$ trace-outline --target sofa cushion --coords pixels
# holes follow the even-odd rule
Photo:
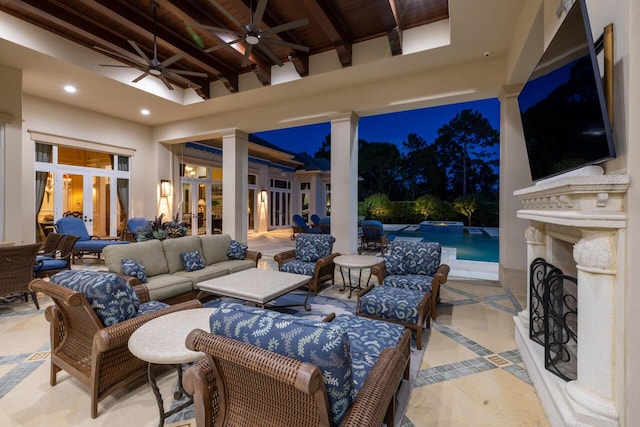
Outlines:
[[[328,234],[309,234],[301,233],[296,236],[295,254],[295,258],[307,262],[314,262],[321,258],[328,256],[332,253],[334,240],[333,236]]]
[[[137,316],[140,316],[149,313],[155,312],[155,311],[169,307],[169,304],[153,300],[155,301],[150,301],[146,303],[141,304],[139,308]]]
[[[213,235],[200,236],[201,245],[206,266],[218,262],[228,260],[227,252],[229,248],[232,238],[227,234],[217,234]]]
[[[238,259],[236,260],[244,259],[248,248],[247,246],[235,240],[232,240],[229,247],[227,252],[227,256],[232,259]]]
[[[114,325],[124,320],[135,317],[138,313],[140,302],[135,291],[122,276],[112,273],[77,270],[67,270],[51,276],[50,281],[83,294],[104,326]]]
[[[212,333],[236,339],[298,360],[316,365],[322,370],[334,425],[338,425],[352,404],[352,370],[347,333],[339,326],[321,322],[313,322],[290,315],[252,307],[247,307],[237,304],[223,304],[210,316],[210,327]]]
[[[400,342],[405,329],[404,327],[398,324],[357,316],[340,314],[331,322],[341,327],[348,333],[353,369],[354,391],[354,399],[363,384],[366,378],[378,359],[383,350],[387,348],[396,348]]]
[[[196,250],[197,251],[181,253],[180,255],[183,262],[184,270],[188,272],[199,270],[205,268],[204,261],[200,253],[200,251]]]
[[[383,285],[398,288],[417,290],[423,293],[431,291],[433,277],[421,274],[406,274],[404,275],[392,275],[386,276],[383,280]]]
[[[182,253],[198,251],[202,250],[199,236],[186,236],[184,237],[166,239],[162,241],[162,246],[167,263],[169,273],[172,274],[178,271],[184,270],[183,261],[181,255]]]
[[[148,281],[145,285],[149,291],[150,299],[162,301],[176,296],[182,294],[193,291],[193,279],[176,274],[161,274],[163,275],[149,276]]]
[[[407,274],[422,274],[430,276],[434,276],[441,262],[441,245],[437,242],[416,242],[394,241],[392,250],[400,250],[403,255],[404,268]]]
[[[310,276],[313,276],[315,271],[315,262],[307,262],[297,259],[282,264],[281,269],[282,272],[286,272]]]
[[[198,270],[190,271],[180,271],[175,273],[176,276],[181,276],[190,279],[194,284],[194,288],[198,290],[198,283],[202,281],[211,279],[229,274],[228,266],[222,265],[219,263],[215,263]]]
[[[145,267],[147,277],[169,273],[166,259],[163,255],[162,241],[154,239],[142,242],[125,245],[115,245],[107,246],[103,251],[105,264],[109,271],[117,273],[123,273],[121,259],[127,258],[139,263]]]
[[[148,281],[146,274],[145,267],[141,264],[134,261],[128,258],[124,258],[121,260],[122,268],[122,273],[128,276],[134,277],[138,279],[143,283],[147,283]]]

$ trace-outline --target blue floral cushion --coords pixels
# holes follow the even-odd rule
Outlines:
[[[139,308],[137,316],[140,316],[149,313],[154,312],[161,309],[166,308],[170,306],[169,304],[157,301],[149,301],[149,302],[141,304]]]
[[[354,389],[354,399],[363,384],[366,378],[378,359],[383,349],[391,347],[396,348],[400,341],[405,329],[402,325],[377,320],[364,317],[343,314],[337,316],[331,323],[342,327],[347,333],[349,338],[353,371]]]
[[[417,290],[423,292],[423,293],[430,292],[432,288],[432,282],[433,278],[430,276],[422,274],[406,274],[404,275],[394,275],[388,276],[383,279],[383,285],[398,288]]]
[[[211,332],[231,338],[318,366],[322,371],[332,415],[333,424],[338,425],[352,405],[353,381],[348,337],[346,332],[340,327],[327,323],[305,320],[295,316],[236,304],[224,304],[213,313],[210,318]]]
[[[148,281],[146,274],[146,271],[143,265],[132,260],[128,258],[123,258],[121,261],[123,274],[139,279],[143,283],[147,283]]]
[[[437,242],[417,242],[395,241],[393,245],[393,249],[402,250],[404,267],[406,274],[424,274],[430,276],[434,276],[441,262],[441,245]]]
[[[124,320],[135,317],[138,313],[140,302],[136,293],[123,277],[113,273],[78,270],[67,270],[51,276],[50,281],[83,294],[102,322],[104,326],[114,325]]]
[[[404,264],[404,253],[403,248],[393,244],[387,254],[383,255],[384,260],[387,274],[395,275],[399,275],[406,274],[406,270]]]
[[[358,305],[359,312],[365,314],[381,318],[399,321],[412,324],[417,324],[419,315],[419,304],[424,296],[424,293],[416,290],[395,288],[387,286],[377,286],[359,298]]]
[[[282,272],[286,272],[310,276],[313,276],[315,271],[315,262],[306,262],[299,260],[295,259],[293,260],[282,264],[281,269]]]
[[[181,253],[180,256],[183,262],[184,267],[187,272],[199,270],[205,268],[204,261],[199,251],[189,252]]]
[[[228,249],[227,254],[228,257],[234,259],[240,259],[238,260],[244,259],[247,251],[248,247],[237,241],[232,240]]]
[[[329,234],[317,234],[301,233],[296,236],[295,254],[295,258],[307,262],[315,262],[319,259],[327,256],[331,254],[333,249],[334,237]]]

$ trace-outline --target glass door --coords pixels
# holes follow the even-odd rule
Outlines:
[[[215,212],[217,212],[212,205],[215,201],[217,208],[221,203],[213,198],[217,196],[217,189],[212,196],[212,187],[210,183],[202,183],[184,180],[182,186],[182,202],[181,213],[182,219],[186,224],[187,230],[187,234],[198,235],[210,234],[215,228],[212,230],[211,220],[213,217],[214,225],[216,216],[222,217]],[[221,198],[221,189],[220,191],[220,200]],[[221,218],[220,221],[220,229],[221,227]]]

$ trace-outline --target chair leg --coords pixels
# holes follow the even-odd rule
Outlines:
[[[38,310],[40,309],[39,304],[37,298],[37,296],[35,291],[32,291],[31,293],[32,299],[35,305]]]
[[[417,325],[416,332],[416,346],[417,350],[421,350],[422,344],[422,325],[420,324],[421,325]]]

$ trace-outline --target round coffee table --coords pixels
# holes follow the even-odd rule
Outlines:
[[[193,403],[192,397],[186,393],[182,387],[182,364],[196,362],[203,358],[206,354],[187,349],[185,345],[186,336],[193,330],[197,328],[209,331],[209,318],[215,308],[196,308],[168,314],[154,319],[144,324],[131,335],[128,342],[128,347],[132,354],[144,361],[148,362],[148,378],[158,404],[160,416],[159,426],[162,427],[166,418],[184,409]],[[162,397],[158,387],[154,370],[154,365],[173,365],[178,369],[179,389],[175,397],[180,398],[183,394],[189,397],[188,401],[165,413]]]
[[[334,264],[338,266],[343,280],[343,287],[340,291],[345,291],[347,282],[344,279],[343,268],[348,269],[349,297],[350,299],[353,291],[362,289],[361,286],[362,270],[368,268],[369,269],[382,261],[382,258],[374,256],[362,255],[340,255],[333,259]],[[352,281],[350,274],[352,269],[358,269],[359,271],[357,286],[354,287]],[[368,285],[372,274],[369,270],[369,276],[367,280],[367,287]]]

